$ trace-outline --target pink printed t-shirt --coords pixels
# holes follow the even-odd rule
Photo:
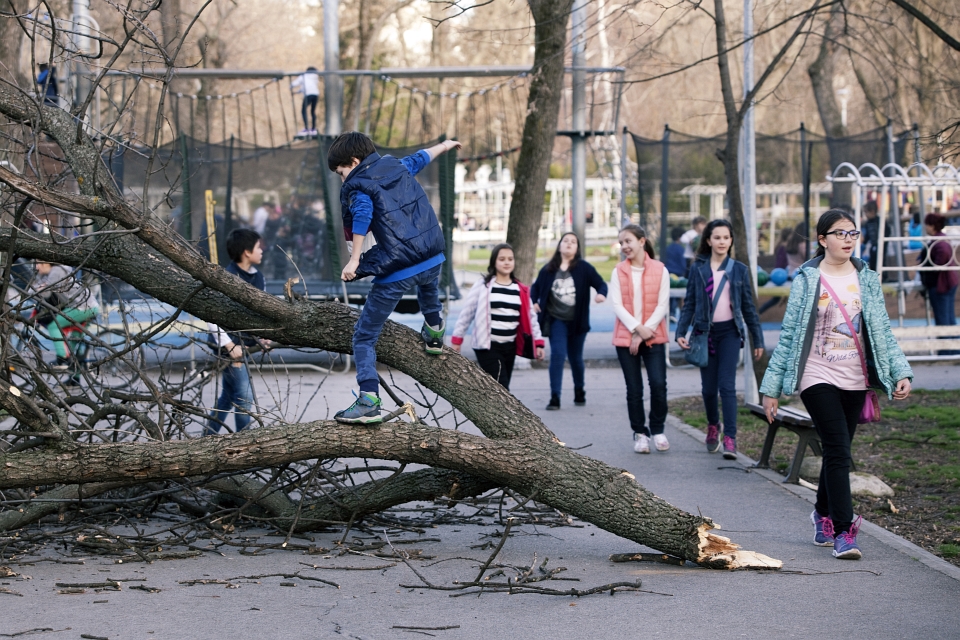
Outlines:
[[[817,309],[817,316],[811,348],[807,358],[799,388],[802,391],[816,384],[825,383],[844,390],[862,390],[866,388],[858,350],[849,328],[832,296],[821,286]],[[834,277],[820,274],[828,282],[842,302],[862,344],[863,333],[862,308],[858,275],[856,271],[846,276]]]
[[[722,276],[727,281],[718,299],[713,312],[712,322],[720,322],[729,321],[733,319],[733,315],[730,296],[730,284],[724,271],[720,270],[713,270],[714,294],[717,286],[719,286]]]

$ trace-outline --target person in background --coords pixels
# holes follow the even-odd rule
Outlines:
[[[681,227],[673,227],[671,230],[671,236],[672,242],[667,247],[664,256],[663,263],[667,270],[669,275],[674,275],[679,278],[683,278],[687,276],[689,266],[685,256],[686,248],[681,241],[684,231]],[[669,317],[676,318],[676,313],[681,301],[679,298],[670,298],[669,309]],[[645,247],[649,244],[645,242]]]
[[[693,218],[690,229],[683,233],[679,241],[685,246],[684,256],[687,261],[688,272],[696,256],[696,249],[699,245],[701,233],[707,224],[707,220],[701,216],[697,216]]]
[[[319,86],[319,76],[317,68],[309,65],[306,72],[296,77],[291,83],[292,90],[303,94],[301,112],[304,123],[304,129],[299,132],[298,137],[318,136],[316,125],[316,109],[320,93]],[[313,122],[308,124],[308,108]]]
[[[452,347],[455,351],[460,352],[464,336],[470,325],[474,325],[472,344],[480,367],[508,390],[516,356],[522,357],[527,346],[524,341],[530,339],[536,359],[542,360],[544,356],[544,343],[532,304],[528,287],[514,277],[515,262],[513,248],[504,242],[493,247],[486,276],[471,287],[452,334]]]
[[[276,209],[276,207],[271,201],[265,201],[254,211],[251,222],[251,228],[261,236],[264,236],[266,229],[267,222],[270,218],[270,212]]]
[[[609,290],[616,317],[613,340],[626,384],[628,414],[633,435],[635,452],[647,455],[650,451],[650,438],[658,451],[667,451],[670,445],[663,429],[667,414],[667,382],[666,345],[669,341],[667,319],[670,288],[669,274],[664,264],[654,259],[654,252],[641,226],[632,224],[624,227],[619,234],[621,249],[625,259],[617,265],[611,276]],[[643,380],[641,364],[646,368],[651,397],[649,421],[647,426],[643,402]]]
[[[796,225],[792,230],[785,247],[785,252],[788,266],[784,267],[791,278],[796,271],[806,260],[805,244],[807,240],[805,236],[805,224],[802,222]]]
[[[955,298],[960,278],[960,272],[953,270],[943,270],[941,271],[919,271],[920,277],[934,317],[935,324],[939,326],[956,326],[955,305]],[[922,248],[917,260],[921,266],[958,266],[954,247],[948,240],[933,240]],[[935,213],[925,215],[924,224],[924,235],[936,237],[947,237],[942,231],[946,224],[946,217]],[[942,355],[954,355],[953,351],[938,351]]]
[[[709,356],[707,365],[701,368],[702,393],[708,422],[706,446],[709,453],[719,452],[721,431],[724,459],[736,459],[736,441],[738,404],[736,396],[736,370],[741,349],[749,333],[754,358],[758,360],[764,351],[764,339],[754,302],[748,266],[728,255],[733,244],[732,225],[728,220],[716,219],[707,225],[702,236],[696,261],[690,271],[685,302],[676,329],[676,342],[685,350],[690,348],[686,335],[691,326],[695,334],[707,333]],[[722,400],[723,420],[721,425],[717,393]]]
[[[250,412],[254,403],[253,389],[248,368],[244,360],[244,349],[259,345],[266,347],[270,343],[241,332],[228,332],[209,322],[208,329],[218,349],[219,356],[228,362],[221,375],[221,391],[215,409],[210,415],[203,436],[216,435],[226,423],[229,414],[233,411],[236,432],[246,429],[251,421]],[[226,250],[231,262],[224,269],[239,277],[246,283],[260,290],[265,290],[264,275],[255,267],[261,263],[263,255],[262,238],[255,232],[248,229],[234,229],[226,238]]]
[[[850,487],[851,443],[866,399],[868,385],[883,389],[891,399],[905,399],[910,393],[913,373],[892,332],[879,279],[861,260],[852,256],[861,232],[857,231],[853,215],[833,208],[821,216],[816,229],[818,245],[816,256],[802,266],[792,285],[778,343],[770,359],[760,387],[765,414],[769,422],[776,420],[780,396],[798,392],[820,437],[823,454],[815,507],[811,514],[815,545],[832,547],[835,558],[858,559],[863,555],[857,543],[860,518],[855,521]]]
[[[788,228],[781,229],[780,238],[774,253],[774,269],[781,268],[788,271],[788,273],[793,273],[788,269],[789,261],[787,253],[787,247],[795,232],[792,228]],[[762,316],[766,311],[780,303],[783,297],[775,296],[766,301],[758,310],[758,315]]]
[[[586,335],[590,331],[589,316],[590,294],[591,287],[598,292],[593,300],[599,303],[606,299],[607,285],[591,264],[582,258],[580,241],[576,233],[568,232],[561,237],[556,250],[550,261],[541,269],[531,289],[531,294],[543,334],[549,337],[551,352],[549,367],[551,397],[546,409],[559,411],[562,385],[564,362],[569,359],[574,383],[574,405],[585,406],[585,366],[583,360],[583,351]]]
[[[71,362],[72,353],[68,342],[64,337],[63,330],[71,326],[80,327],[94,318],[99,313],[98,301],[89,288],[76,278],[73,270],[65,266],[42,261],[38,261],[35,266],[36,277],[31,283],[29,288],[38,298],[35,321],[46,328],[55,350],[56,360],[53,364],[54,370],[65,371],[75,364]]]
[[[57,82],[56,67],[42,62],[39,66],[39,73],[37,79],[37,83],[43,96],[44,105],[59,107],[59,99]]]

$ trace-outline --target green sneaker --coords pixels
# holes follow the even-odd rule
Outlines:
[[[372,394],[362,392],[351,406],[336,413],[334,417],[336,421],[349,424],[377,424],[383,422],[380,414],[381,402],[380,398]]]
[[[439,330],[433,330],[425,321],[420,331],[425,344],[425,349],[428,354],[436,355],[442,353],[443,345],[443,339],[445,331],[445,323],[442,323]]]

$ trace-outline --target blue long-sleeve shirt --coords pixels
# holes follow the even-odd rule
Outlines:
[[[361,235],[367,235],[373,216],[373,202],[369,196],[361,192],[357,192],[353,196],[350,205],[350,210],[352,214],[352,234]],[[413,177],[420,172],[432,161],[429,154],[425,149],[400,159],[400,161]]]

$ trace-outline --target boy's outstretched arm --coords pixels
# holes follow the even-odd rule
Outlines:
[[[424,150],[430,157],[431,162],[444,153],[453,149],[462,149],[462,144],[455,140],[446,140]]]

